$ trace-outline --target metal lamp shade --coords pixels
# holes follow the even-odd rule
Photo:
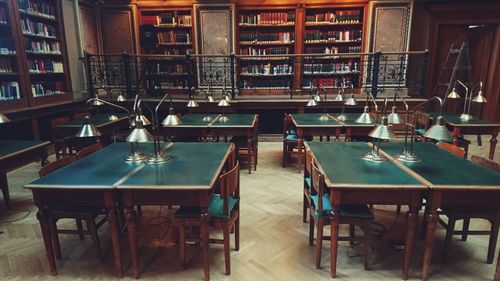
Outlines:
[[[215,102],[215,101],[212,95],[208,95],[207,98],[207,102],[211,103]]]
[[[397,111],[395,106],[393,106],[392,109],[391,113],[388,116],[388,123],[391,124],[403,124],[404,122],[401,117],[399,113]]]
[[[344,104],[349,106],[353,106],[357,105],[357,102],[354,96],[354,94],[350,94],[352,95],[346,100]]]
[[[102,134],[94,125],[90,123],[90,117],[88,116],[86,116],[84,120],[85,120],[85,123],[75,136],[80,138],[91,137],[98,137],[102,135]]]
[[[369,110],[368,106],[366,106],[364,107],[364,111],[355,121],[356,123],[363,124],[371,124],[375,123],[375,120],[369,112]]]
[[[199,106],[197,102],[192,99],[190,99],[187,104],[186,107],[189,108],[198,108]]]
[[[314,100],[317,102],[322,102],[322,100],[323,100],[319,94],[319,93],[314,96]]]
[[[143,115],[141,111],[139,114],[134,117],[131,123],[132,126],[136,126],[136,120],[140,120],[142,122],[143,126],[147,126],[152,124],[151,123],[149,119],[144,115]]]
[[[452,99],[459,99],[460,97],[460,96],[454,87],[451,92],[448,94],[447,98]]]
[[[123,102],[126,101],[126,97],[122,94],[121,94],[117,97],[117,101],[119,102]]]
[[[307,102],[306,107],[314,107],[318,105],[317,101],[311,96],[310,100]]]
[[[219,107],[229,107],[230,105],[230,103],[224,98],[222,98],[217,105]]]
[[[6,116],[5,115],[0,113],[0,123],[6,123],[10,122],[10,119]]]
[[[127,142],[130,142],[141,143],[153,141],[153,137],[149,132],[147,129],[145,129],[141,120],[136,120],[135,125],[136,123],[135,127],[126,139]]]
[[[180,125],[182,124],[182,120],[176,115],[173,108],[169,108],[169,113],[162,122],[161,124],[164,126],[175,126]]]
[[[388,121],[387,117],[383,117],[382,122],[382,124],[379,124],[375,126],[375,128],[367,135],[373,138],[384,140],[389,140],[395,138],[395,137],[392,131],[388,125]]]
[[[229,103],[231,103],[232,102],[232,98],[228,95],[225,95],[224,99]]]
[[[472,99],[472,102],[479,103],[486,103],[487,101],[483,94],[482,90],[480,90],[477,96]]]
[[[336,97],[335,96],[334,101],[341,102],[343,101],[343,97],[341,93],[338,93]]]
[[[442,116],[438,116],[440,117],[437,117],[436,124],[432,126],[424,133],[424,137],[427,138],[433,139],[439,141],[444,141],[448,142],[452,140],[453,138],[451,135],[450,131],[448,130],[444,124],[444,119]]]
[[[98,99],[100,98],[95,98],[97,99],[93,100],[91,104],[94,106],[100,106],[105,104]]]

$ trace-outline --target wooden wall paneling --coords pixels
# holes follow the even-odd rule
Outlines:
[[[98,9],[96,5],[92,3],[85,1],[80,1],[80,14],[82,31],[84,44],[83,49],[84,51],[93,54],[99,54],[101,49],[100,44],[100,35],[98,21]]]
[[[137,33],[135,21],[135,6],[119,6],[103,6],[101,12],[101,24],[103,48],[103,53],[108,54],[120,54],[124,52],[131,53],[136,53],[137,49],[137,39],[136,35]]]
[[[295,51],[294,49],[295,54],[300,54],[304,53],[304,46],[305,24],[305,13],[306,13],[304,4],[299,4],[296,9],[295,24]],[[295,60],[294,71],[294,89],[302,89],[302,77],[301,75],[302,71],[302,67],[301,58]]]
[[[497,24],[496,28],[493,42],[490,62],[491,62],[488,73],[488,84],[486,84],[485,93],[486,98],[488,102],[486,104],[483,108],[483,117],[489,120],[500,121],[500,58],[500,25]]]

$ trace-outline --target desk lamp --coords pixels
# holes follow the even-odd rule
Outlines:
[[[135,123],[135,127],[126,139],[126,141],[131,143],[131,154],[123,161],[130,163],[135,163],[144,161],[148,160],[148,156],[143,153],[139,152],[139,143],[143,143],[152,141],[153,137],[148,130],[144,128],[143,124],[141,119],[136,118]]]
[[[88,115],[84,117],[85,123],[83,127],[77,132],[76,137],[96,137],[102,135],[93,124],[91,124],[89,115]],[[113,107],[118,108],[127,112],[127,116],[129,120],[129,127],[131,127],[132,117],[131,119],[130,111],[124,107],[115,104],[101,99],[97,97],[93,98],[91,98],[86,102],[85,106],[88,106],[90,104],[94,105],[99,104],[99,105],[106,104]],[[110,120],[112,120],[111,118],[110,116]]]
[[[10,119],[5,115],[0,113],[0,124],[2,123],[6,123],[10,122]]]
[[[222,98],[217,105],[218,107],[222,107],[223,109],[222,115],[217,119],[221,122],[225,122],[229,121],[229,117],[226,115],[225,114],[225,109],[226,107],[230,107],[230,103],[227,101],[226,97],[227,96],[223,94]]]
[[[404,121],[401,117],[400,115],[397,111],[396,103],[396,99],[399,97],[404,105],[406,114],[406,119],[408,119],[409,109],[408,105],[404,99],[400,94],[398,89],[395,90],[393,105],[391,109],[391,113],[388,116],[388,123],[391,124],[404,124],[408,120]]]
[[[117,98],[118,103],[119,102],[123,102],[126,101],[126,98],[122,91],[121,90]]]
[[[349,98],[345,99],[345,101],[343,103],[342,101],[341,113],[338,117],[337,115],[337,119],[341,121],[345,121],[347,118],[345,114],[345,106],[352,106],[357,105],[357,102],[352,91],[353,87],[352,83],[350,86],[351,90],[351,94]],[[342,91],[345,92],[344,88]],[[343,97],[342,100],[344,100],[344,99]]]
[[[142,122],[143,126],[147,126],[152,124],[151,123],[148,118],[144,115],[142,110],[139,105],[140,101],[138,101],[138,95],[136,95],[135,98],[134,103],[133,110],[135,114],[135,118],[132,119],[131,126],[134,127],[135,127],[135,121],[136,119],[140,119]]]
[[[436,96],[435,96],[419,104],[415,108],[415,112],[424,105],[432,101],[438,101],[440,104],[440,111],[439,115],[436,119],[435,124],[428,129],[424,134],[424,137],[432,139],[439,141],[451,141],[452,137],[449,131],[445,125],[445,121],[442,115],[443,103],[442,99]],[[416,118],[414,114],[413,118],[412,131],[410,139],[410,147],[408,148],[407,134],[409,133],[405,129],[405,140],[403,152],[396,155],[395,158],[401,161],[408,162],[417,162],[422,159],[414,153],[414,137],[416,126]]]
[[[212,94],[200,88],[197,89],[197,90],[202,92],[205,93],[206,97],[206,102],[209,103],[214,103],[215,101]],[[201,119],[203,120],[201,121],[210,122],[213,120],[213,117],[207,114]],[[210,84],[209,86],[209,92],[210,90]]]
[[[372,101],[374,105],[375,111],[378,111],[378,107],[376,102],[371,92],[367,90],[366,93],[367,96],[366,101],[366,105],[365,105],[363,113],[355,120],[356,123],[363,124],[371,124],[375,123],[375,120],[369,111],[369,107],[368,105],[370,100]]]
[[[192,93],[196,92],[195,91],[194,87],[190,89],[190,92],[188,102],[186,106],[188,108],[198,108],[199,106],[197,102],[193,99],[193,97]]]
[[[456,90],[456,85],[457,83],[463,87],[466,91],[466,92],[463,111],[459,118],[462,120],[467,121],[473,118],[470,114],[471,104],[472,102],[479,103],[486,103],[487,101],[484,96],[483,93],[482,89],[483,83],[479,81],[479,91],[477,96],[473,98],[472,98],[474,87],[469,94],[469,90],[467,86],[459,80],[456,80],[453,89],[447,97],[449,99],[460,99],[460,96]],[[467,103],[468,100],[468,105]]]
[[[379,125],[378,123],[375,127],[368,135],[374,139],[372,149],[372,151],[368,152],[363,158],[364,160],[376,162],[381,162],[387,159],[379,153],[380,147],[380,140],[389,140],[394,138],[394,134],[388,125],[388,119],[386,113],[387,97],[384,100],[384,105],[383,114]]]

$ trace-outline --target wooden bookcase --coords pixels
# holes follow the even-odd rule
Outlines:
[[[70,86],[69,70],[65,42],[65,37],[62,16],[62,9],[60,0],[13,0],[8,2],[8,19],[12,36],[15,49],[15,58],[10,58],[11,70],[16,73],[11,75],[11,81],[20,83],[19,98],[14,100],[0,100],[0,109],[14,110],[24,107],[34,107],[48,105],[72,100],[72,94]],[[0,6],[5,5],[0,2]]]

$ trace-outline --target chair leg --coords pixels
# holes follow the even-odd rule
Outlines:
[[[303,198],[303,223],[306,223],[307,221],[307,211],[309,207],[308,204],[306,195],[304,193]]]
[[[355,237],[355,225],[353,224],[349,224],[349,237],[351,238]],[[351,245],[354,245],[354,241],[349,241],[350,246]]]
[[[239,244],[240,234],[240,220],[239,213],[238,211],[238,216],[235,222],[234,228],[235,242],[235,250],[238,251],[239,251],[240,243]]]
[[[81,219],[76,219],[76,224],[78,232],[79,238],[81,240],[85,239],[84,238],[84,233]]]
[[[445,239],[442,256],[442,260],[444,263],[447,259],[448,255],[448,249],[450,242],[451,242],[455,226],[455,222],[456,222],[455,218],[451,218],[451,216],[448,220],[448,225],[446,233]]]
[[[52,218],[50,218],[50,226],[51,236],[54,252],[55,257],[59,260],[63,259],[62,258],[61,250],[57,230],[57,220]]]
[[[499,230],[500,225],[500,221],[497,220],[492,222],[488,249],[487,262],[488,264],[492,264],[495,256],[495,252],[496,246]]]
[[[314,235],[315,221],[311,212],[310,211],[309,222],[309,246],[313,246]]]
[[[401,214],[401,205],[398,204],[396,210],[396,214]]]
[[[469,227],[470,222],[470,218],[466,218],[465,220],[464,218],[462,233],[462,241],[466,241],[467,240]]]
[[[283,143],[283,148],[282,163],[282,167],[285,168],[286,168],[287,154],[287,146],[285,140]]]
[[[316,263],[316,268],[319,269],[321,268],[321,255],[323,236],[323,218],[318,218],[317,223],[317,232],[315,253]]]
[[[141,205],[137,205],[137,217],[140,218],[142,217],[142,209]]]
[[[186,268],[186,264],[185,253],[186,248],[185,239],[185,224],[184,220],[180,220],[178,228],[179,248],[179,254],[182,267],[184,269]]]
[[[96,255],[98,259],[102,262],[104,260],[103,257],[98,236],[98,234],[94,219],[92,218],[88,219],[87,218],[86,223],[87,229],[89,232],[92,238],[96,252]]]
[[[363,232],[364,252],[364,266],[365,270],[369,270],[369,263],[371,255],[371,247],[370,242],[369,225],[370,227],[369,221],[368,221],[364,223],[363,228]]]
[[[223,231],[224,246],[225,266],[225,273],[226,275],[230,275],[231,271],[230,266],[230,225],[226,223],[224,226]]]

